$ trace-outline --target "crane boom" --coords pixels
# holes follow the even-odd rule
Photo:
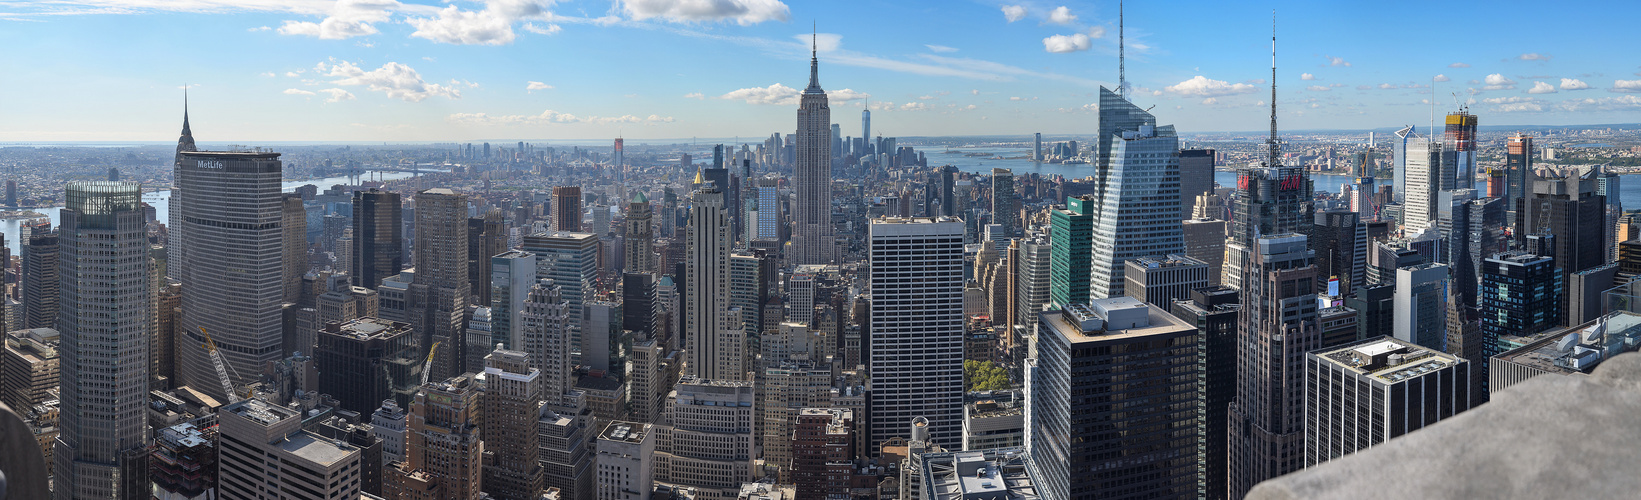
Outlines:
[[[430,348],[427,358],[423,366],[421,382],[422,385],[426,385],[429,381],[431,367],[437,347],[442,343],[440,342],[435,342]]]
[[[234,390],[232,382],[228,375],[226,365],[213,341],[205,329],[201,326],[201,331],[205,339],[206,344],[204,346],[207,350],[225,394],[228,399],[229,404],[236,403],[241,400]]]

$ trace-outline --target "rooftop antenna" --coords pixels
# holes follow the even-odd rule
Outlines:
[[[1273,8],[1272,33],[1272,62],[1271,99],[1270,135],[1268,140],[1269,152],[1268,166],[1277,168],[1280,151],[1277,133],[1276,89],[1277,85],[1276,78],[1276,16]]]
[[[1120,97],[1126,97],[1127,84],[1126,80],[1125,59],[1125,46],[1124,41],[1125,35],[1123,9],[1123,2],[1119,0],[1119,79],[1117,93]]]

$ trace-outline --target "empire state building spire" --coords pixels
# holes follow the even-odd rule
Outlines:
[[[185,86],[184,120],[181,134],[178,141],[176,153],[188,151],[197,151],[194,139],[192,135],[188,117],[187,102],[187,90]]]
[[[812,49],[811,72],[808,86],[804,92],[807,93],[823,93],[818,80],[818,33],[812,33]]]

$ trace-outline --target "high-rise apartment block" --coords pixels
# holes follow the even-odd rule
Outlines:
[[[140,188],[137,182],[80,181],[67,184],[66,205],[61,211],[59,271],[61,299],[57,326],[60,333],[61,431],[53,453],[57,497],[135,499],[147,497],[147,448],[151,438],[147,420],[151,284],[145,221],[140,206]]]
[[[905,422],[916,416],[929,420],[932,440],[941,446],[954,449],[960,446],[963,387],[963,221],[955,218],[935,218],[878,218],[869,223],[871,347],[867,361],[872,386],[870,428],[873,449],[884,440],[906,436]]]
[[[1197,494],[1198,425],[1199,402],[1197,395],[1198,328],[1129,296],[1096,301],[1041,314],[1035,357],[1026,361],[1028,421],[1026,431],[1030,444],[1032,475],[1044,499],[1065,500],[1084,497],[1183,498]],[[1151,381],[1142,385],[1123,382],[1139,378]],[[1084,418],[1090,415],[1109,415],[1100,419]]]
[[[1472,407],[1471,381],[1473,364],[1462,358],[1393,338],[1379,337],[1339,347],[1307,353],[1305,367],[1306,393],[1304,415],[1308,424],[1305,429],[1305,466],[1309,467],[1350,454],[1449,418]]]
[[[1517,134],[1508,138],[1504,169],[1506,181],[1506,220],[1511,223],[1515,233],[1522,233],[1524,228],[1516,227],[1518,206],[1521,200],[1525,199],[1532,190],[1530,180],[1534,175],[1533,159],[1536,152],[1533,145],[1533,138]]]
[[[793,432],[790,438],[792,451],[790,466],[792,473],[791,483],[797,487],[796,500],[820,500],[850,495],[850,479],[854,476],[855,440],[854,413],[849,409],[826,408],[802,408],[794,416]]]

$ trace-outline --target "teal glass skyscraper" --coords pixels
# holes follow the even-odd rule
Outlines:
[[[1050,301],[1053,307],[1061,309],[1069,305],[1087,303],[1090,298],[1090,277],[1092,266],[1092,254],[1096,199],[1091,195],[1068,198],[1066,208],[1057,208],[1050,211]]]

